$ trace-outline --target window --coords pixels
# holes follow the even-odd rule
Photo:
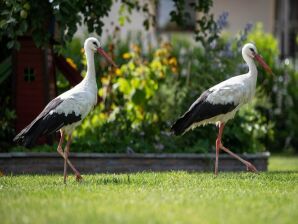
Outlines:
[[[30,82],[29,83],[34,81],[35,79],[34,69],[31,67],[26,67],[24,70],[24,79],[26,82]]]
[[[157,4],[156,15],[156,22],[157,28],[158,30],[167,31],[193,31],[195,28],[196,17],[196,13],[194,9],[190,7],[189,3],[194,2],[189,0],[185,0],[185,12],[189,14],[190,17],[186,20],[184,25],[183,27],[179,27],[175,22],[171,22],[171,18],[170,13],[171,11],[175,10],[175,6],[173,0],[159,0]]]

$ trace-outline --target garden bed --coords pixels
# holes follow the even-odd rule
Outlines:
[[[172,170],[195,171],[213,171],[214,167],[215,154],[205,153],[207,154],[113,154],[91,153],[73,153],[69,155],[71,160],[78,170],[84,173],[121,173],[147,171],[168,171]],[[61,173],[63,172],[63,160],[57,153],[24,153],[17,152],[13,153],[0,153],[0,171],[6,174],[38,174]],[[245,171],[246,167],[238,161],[226,154],[220,154],[219,161],[219,171]],[[270,153],[268,152],[262,152],[264,153],[248,154],[241,154],[242,158],[246,159],[253,163],[259,171],[267,171],[268,160]]]

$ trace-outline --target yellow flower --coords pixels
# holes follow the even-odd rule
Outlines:
[[[171,70],[174,74],[177,74],[177,67],[172,67]]]
[[[108,77],[103,77],[101,78],[101,82],[104,86],[105,85],[109,84],[109,80],[110,81]]]
[[[163,48],[159,49],[158,48],[155,52],[155,56],[158,57],[162,57],[166,56],[168,52],[167,49]]]
[[[155,57],[160,57],[162,53],[162,50],[161,49],[157,49],[155,53]]]
[[[164,78],[165,76],[164,71],[163,73],[162,71],[158,73],[159,77],[160,78]]]
[[[129,59],[131,57],[130,53],[124,53],[123,56],[124,59]]]
[[[132,44],[132,50],[138,54],[139,54],[141,50],[139,46],[135,44]]]
[[[160,61],[163,63],[161,64],[168,65],[168,60],[165,58],[164,58]]]
[[[157,60],[155,60],[150,64],[152,65],[150,65],[153,70],[161,70],[162,66],[161,62]]]
[[[102,88],[101,87],[98,91],[98,95],[102,97],[104,94],[104,89]]]
[[[102,113],[99,114],[99,118],[102,120],[106,120],[108,116],[107,115],[107,114],[102,112]]]
[[[115,75],[121,76],[122,74],[122,72],[118,67],[115,72],[117,74]]]
[[[171,43],[167,42],[164,43],[160,46],[163,48],[167,48],[165,49],[171,50],[172,48],[172,47]]]
[[[169,60],[169,64],[173,66],[177,66],[177,59],[175,57],[171,57]]]
[[[72,67],[72,68],[77,69],[77,66],[71,58],[66,58],[67,63]]]

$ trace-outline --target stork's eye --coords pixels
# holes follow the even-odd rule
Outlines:
[[[93,44],[97,47],[98,47],[97,43],[94,41],[93,40]]]
[[[255,53],[254,49],[252,48],[248,48],[254,53]]]

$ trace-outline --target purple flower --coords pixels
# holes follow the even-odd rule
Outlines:
[[[247,23],[244,29],[245,34],[246,33],[249,33],[253,27],[253,25],[250,21],[249,23]]]
[[[252,29],[253,28],[253,24],[251,23],[247,23],[245,27],[241,33],[240,31],[240,36],[238,40],[237,41],[237,45],[238,49],[241,49],[244,41],[246,40],[249,33]]]
[[[233,52],[231,46],[231,42],[229,41],[224,45],[223,49],[219,52],[219,56],[222,57],[230,58],[233,57]]]
[[[211,49],[215,49],[217,45],[217,41],[215,40],[213,40],[210,44]]]
[[[223,12],[218,18],[215,24],[211,30],[214,34],[216,36],[220,35],[219,34],[223,29],[224,28],[228,25],[228,20],[227,20],[229,13],[227,12]],[[210,48],[213,49],[215,49],[217,46],[217,42],[218,41],[214,40],[210,43]]]
[[[222,13],[219,17],[216,23],[216,29],[217,33],[222,32],[220,31],[228,25],[228,20],[227,20],[229,13],[225,11],[225,12]]]

